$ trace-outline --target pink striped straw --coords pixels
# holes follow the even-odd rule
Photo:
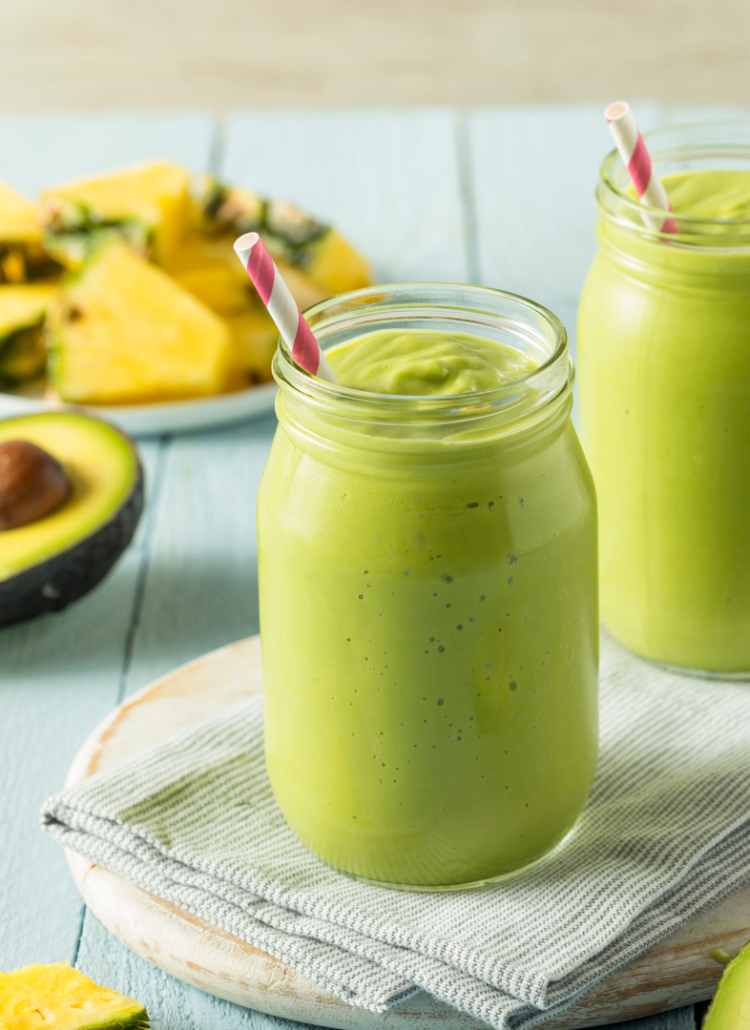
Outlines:
[[[265,246],[257,233],[247,233],[234,242],[234,248],[285,342],[290,347],[293,358],[298,365],[315,376],[337,385],[337,380],[330,365]]]
[[[628,104],[624,102],[617,102],[608,106],[604,113],[621,158],[626,166],[639,197],[643,203],[651,207],[671,212],[671,206],[663,184],[653,169],[651,159]],[[644,219],[648,226],[664,233],[678,233],[678,227],[672,218],[660,219],[644,214]]]

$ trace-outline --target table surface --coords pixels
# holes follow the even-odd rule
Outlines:
[[[593,189],[610,141],[599,104],[455,111],[447,109],[276,112],[238,111],[221,120],[206,112],[186,113],[0,117],[0,179],[32,196],[44,185],[154,157],[173,159],[198,172],[209,170],[273,196],[291,198],[338,227],[371,258],[379,281],[471,281],[533,297],[559,314],[574,340],[576,301],[595,248]],[[121,946],[83,908],[59,847],[38,828],[38,812],[44,799],[59,788],[82,741],[113,706],[165,672],[209,650],[258,631],[255,495],[276,424],[272,416],[226,430],[141,441],[149,502],[132,545],[103,585],[67,611],[0,631],[0,927],[0,969],[67,959],[102,984],[117,988],[147,1004],[156,1030],[281,1030],[293,1025],[219,1001],[168,977]],[[744,116],[742,109],[682,108],[642,102],[635,109],[641,128],[708,117]],[[694,1030],[694,1012],[685,1009],[627,1026],[641,1030]]]

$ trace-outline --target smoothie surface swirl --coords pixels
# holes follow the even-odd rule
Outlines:
[[[382,330],[364,335],[347,344],[332,350],[327,355],[337,377],[343,386],[372,393],[406,396],[445,396],[475,392],[505,386],[531,373],[538,366],[531,358],[499,343],[471,335],[441,331],[416,331]]]
[[[737,220],[750,219],[750,171],[721,169],[677,173],[664,177],[663,181],[673,210],[677,214],[699,218],[726,220]]]

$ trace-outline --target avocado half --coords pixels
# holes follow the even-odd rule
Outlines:
[[[0,532],[0,626],[23,621],[46,612],[61,610],[100,583],[131,540],[143,509],[143,474],[135,445],[124,433],[102,420],[73,412],[51,412],[0,420],[0,442],[23,439],[44,449],[61,463],[72,487],[68,500],[54,512],[30,524]]]

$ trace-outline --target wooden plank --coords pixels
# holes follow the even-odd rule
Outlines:
[[[208,167],[215,133],[216,119],[208,113],[186,113],[164,114],[80,114],[65,116],[0,116],[0,179],[32,198],[44,187],[57,185],[70,179],[93,174],[160,157],[180,163],[194,171],[203,173]]]
[[[625,5],[591,0],[500,2],[496,0],[400,0],[399,4],[349,0],[284,0],[274,3],[249,3],[245,0],[215,0],[209,5],[185,5],[173,0],[97,3],[90,0],[6,0],[0,7],[0,105],[20,111],[206,105],[224,110],[240,97],[260,107],[437,103],[486,104],[570,101],[637,92],[673,100],[724,101],[746,94],[750,38],[750,17],[744,0],[659,0],[658,4]]]
[[[160,503],[155,521],[145,594],[126,685],[127,694],[200,654],[258,631],[257,564],[255,505],[257,491],[275,427],[274,417],[227,430],[172,439],[167,447]]]
[[[750,116],[750,107],[738,105],[698,104],[680,104],[668,106],[665,110],[665,124],[683,124],[706,121],[724,121],[747,120]]]
[[[9,969],[30,961],[49,961],[72,958],[80,925],[81,899],[69,876],[61,850],[38,829],[38,812],[46,796],[61,788],[70,763],[82,741],[118,699],[124,655],[141,566],[148,544],[146,523],[142,522],[135,540],[113,572],[101,586],[65,611],[0,631],[0,783],[0,817],[5,845],[0,850],[0,969]],[[141,449],[148,489],[153,482],[159,444],[148,444]]]
[[[554,107],[514,108],[471,111],[468,117],[468,138],[477,226],[479,273],[482,284],[521,294],[546,305],[563,320],[575,350],[575,326],[578,298],[590,263],[596,253],[594,193],[602,160],[613,146],[603,115],[603,105],[586,104]],[[662,113],[657,104],[641,103],[633,106],[643,132],[658,123]]]
[[[228,122],[226,153],[220,168],[226,179],[252,187],[267,196],[294,200],[319,217],[334,224],[371,259],[378,281],[466,281],[468,275],[465,232],[456,144],[457,122],[450,110],[393,111],[373,110],[267,114],[246,112],[233,115]]]

